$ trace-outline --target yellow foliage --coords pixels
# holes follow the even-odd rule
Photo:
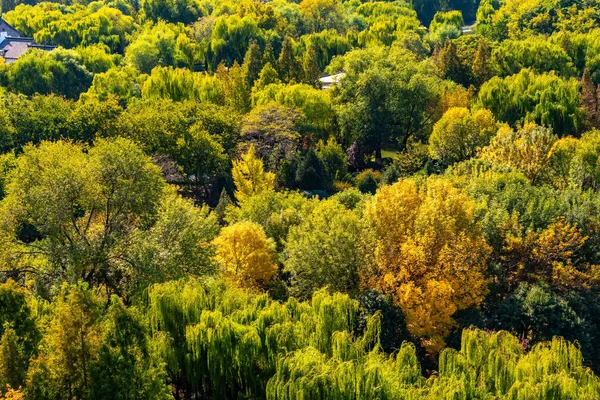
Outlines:
[[[457,311],[481,304],[488,289],[484,271],[491,250],[474,220],[474,202],[449,182],[439,178],[430,178],[425,187],[419,188],[415,180],[402,180],[393,185],[382,187],[365,208],[366,231],[363,245],[366,266],[361,275],[362,285],[377,288],[391,294],[406,315],[407,325],[412,334],[419,337],[430,353],[437,353],[444,345],[444,339],[455,325],[452,315]]]
[[[25,399],[20,387],[18,390],[16,390],[11,388],[10,385],[7,385],[5,393],[0,392],[0,400],[20,400]]]
[[[511,233],[506,236],[501,258],[506,269],[506,276],[511,286],[516,287],[520,282],[527,281],[534,282],[543,281],[562,291],[567,291],[571,289],[583,289],[587,290],[600,287],[600,267],[582,262],[576,259],[576,254],[584,245],[589,237],[583,235],[580,229],[568,223],[562,218],[558,218],[544,230],[540,232],[529,232],[525,234]]]
[[[216,248],[215,260],[222,268],[225,277],[241,287],[260,289],[264,289],[275,275],[277,271],[277,266],[275,262],[275,245],[272,239],[268,238],[260,225],[249,221],[244,221],[223,228],[220,234],[214,241]]]
[[[499,165],[505,166],[522,171],[529,180],[534,183],[544,179],[543,175],[547,172],[550,159],[549,155],[553,145],[557,141],[557,136],[553,135],[551,129],[542,127],[532,123],[528,123],[523,127],[515,131],[506,125],[500,128],[488,147],[482,149],[480,156],[483,159]]]
[[[232,176],[236,187],[235,198],[241,203],[253,195],[266,191],[272,190],[274,186],[275,174],[264,171],[263,162],[257,158],[255,149],[252,144],[247,152],[241,156],[241,159],[233,162]]]

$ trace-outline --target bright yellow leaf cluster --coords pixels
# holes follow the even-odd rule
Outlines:
[[[474,203],[461,191],[444,179],[430,178],[422,188],[413,180],[402,180],[391,186],[382,187],[367,205],[365,212],[366,233],[363,245],[366,264],[361,277],[363,285],[377,288],[392,295],[393,299],[403,309],[410,332],[420,338],[430,353],[437,353],[444,345],[444,339],[455,325],[452,316],[456,311],[479,305],[488,291],[484,271],[491,251],[474,219]]]
[[[276,274],[277,266],[275,262],[275,245],[272,239],[268,238],[260,225],[249,221],[244,221],[223,228],[219,235],[214,241],[216,248],[215,259],[222,268],[226,278],[241,287],[260,289],[264,289]]]
[[[275,174],[264,171],[263,161],[256,157],[256,151],[252,144],[246,153],[240,157],[241,159],[233,162],[232,175],[236,189],[235,196],[238,202],[242,203],[248,198],[256,194],[273,189],[275,178]]]

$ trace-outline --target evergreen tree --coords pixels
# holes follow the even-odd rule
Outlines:
[[[275,69],[273,68],[272,64],[268,62],[264,66],[260,72],[259,77],[254,86],[257,89],[262,89],[270,84],[280,83],[279,75]]]
[[[327,190],[331,185],[331,179],[328,174],[324,163],[311,148],[300,164],[296,174],[296,181],[299,188],[307,190]]]
[[[294,53],[293,44],[292,40],[290,36],[286,36],[283,43],[281,52],[278,61],[279,76],[285,83],[296,82],[300,81],[302,67],[301,67],[300,63]]]
[[[242,73],[246,82],[248,88],[252,88],[256,80],[257,80],[262,69],[263,63],[261,55],[261,51],[259,46],[256,41],[252,41],[249,46],[244,58],[242,69]]]
[[[269,63],[273,66],[275,66],[277,61],[275,57],[273,48],[271,43],[269,40],[266,45],[263,53],[262,64],[265,65]]]
[[[307,50],[304,55],[303,66],[304,78],[304,82],[314,87],[319,88],[320,86],[319,75],[320,77],[320,70],[318,64],[317,55],[316,51],[313,46],[309,46]]]
[[[487,40],[483,39],[479,44],[473,62],[472,69],[473,75],[478,85],[481,85],[492,77],[493,75],[492,67],[490,63],[491,53],[491,49]]]
[[[1,13],[6,13],[10,11],[14,10],[17,4],[16,0],[1,0],[0,6],[1,8]]]
[[[223,188],[220,195],[218,204],[217,205],[214,210],[218,217],[220,222],[223,222],[227,207],[231,204],[233,204],[231,198],[227,192],[226,188]]]
[[[447,39],[444,46],[439,54],[439,61],[438,66],[442,73],[444,78],[452,80],[455,82],[463,84],[468,84],[468,75],[465,67],[458,56],[456,46],[452,40]]]

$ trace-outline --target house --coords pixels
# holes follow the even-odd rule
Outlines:
[[[342,78],[346,76],[346,74],[342,72],[337,74],[331,75],[322,76],[319,80],[321,82],[321,86],[323,90],[325,90],[329,89],[339,82]]]
[[[49,51],[55,48],[54,46],[42,45],[37,44],[32,38],[23,38],[17,30],[1,18],[0,19],[0,56],[4,59],[6,63],[10,63],[14,62],[30,48],[35,48],[47,51]]]

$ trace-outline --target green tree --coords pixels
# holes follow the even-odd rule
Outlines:
[[[491,63],[491,49],[489,43],[484,39],[479,42],[475,56],[473,60],[472,68],[472,72],[475,80],[478,85],[481,85],[491,78],[494,75],[493,70]]]
[[[51,143],[45,142],[38,147],[28,146],[17,160],[17,165],[8,178],[7,195],[2,202],[2,212],[12,217],[2,225],[4,259],[11,269],[28,271],[34,277],[42,278],[46,274],[55,274],[62,279],[74,282],[81,279],[93,284],[101,284],[118,291],[123,271],[114,263],[126,254],[120,253],[127,238],[135,228],[146,224],[156,212],[164,185],[160,172],[133,142],[121,138],[112,140],[97,140],[96,145],[87,152],[80,146],[64,142]]]
[[[228,160],[221,145],[206,131],[202,123],[198,123],[193,126],[177,141],[177,159],[178,163],[182,168],[187,180],[195,191],[199,192],[200,197],[208,197],[209,193],[219,176],[226,171]]]
[[[489,109],[499,121],[506,122],[513,126],[530,122],[552,128],[553,132],[559,135],[575,134],[581,129],[584,116],[584,113],[580,106],[580,83],[573,78],[567,80],[559,77],[553,72],[546,74],[539,75],[527,69],[523,69],[517,74],[504,78],[494,77],[481,87],[478,97],[479,104],[485,108]]]
[[[301,224],[291,228],[287,238],[284,251],[287,256],[285,263],[285,270],[291,273],[292,279],[291,293],[301,298],[308,298],[317,290],[325,286],[329,286],[330,290],[337,291],[354,295],[358,293],[359,280],[358,275],[360,260],[358,243],[361,235],[361,225],[357,215],[335,200],[320,201],[304,219]]]
[[[244,57],[242,68],[242,73],[246,82],[248,88],[252,88],[254,86],[254,82],[258,79],[261,73],[263,66],[262,56],[260,48],[256,41],[252,41],[249,46],[247,51]]]
[[[320,141],[317,146],[317,154],[324,162],[328,175],[333,179],[338,180],[342,180],[346,179],[347,171],[348,158],[342,147],[337,143],[332,136],[326,143]]]
[[[307,50],[304,55],[303,64],[303,75],[304,77],[303,82],[317,88],[321,85],[320,84],[319,77],[321,72],[318,65],[317,55],[316,51],[312,45]]]
[[[267,62],[264,66],[260,72],[258,80],[255,83],[254,87],[259,90],[264,88],[271,84],[276,84],[281,83],[279,76],[277,72],[270,62]]]
[[[92,366],[98,359],[98,353],[102,339],[102,328],[100,323],[101,311],[101,304],[85,284],[82,283],[70,286],[64,283],[52,307],[52,314],[43,338],[40,353],[31,363],[28,374],[27,397],[35,399],[53,398],[57,399],[78,398],[87,398],[91,393],[91,372]]]
[[[286,36],[283,42],[281,52],[277,64],[279,76],[284,83],[297,83],[301,81],[302,67],[295,54],[293,45],[294,45],[292,38],[290,36]]]
[[[429,139],[429,151],[431,156],[445,165],[450,165],[456,162],[462,161],[475,155],[477,150],[489,144],[490,140],[496,131],[496,122],[492,114],[487,110],[480,110],[474,113],[465,108],[450,108],[434,126],[432,133]]]
[[[97,359],[90,368],[90,397],[97,399],[172,399],[170,388],[166,383],[166,373],[163,362],[158,356],[149,337],[147,329],[142,322],[142,317],[133,310],[126,308],[117,296],[112,296],[105,318],[103,340],[98,350]]]
[[[307,190],[326,190],[330,188],[332,183],[332,179],[328,174],[325,164],[317,155],[313,149],[309,149],[298,167],[296,174],[296,182],[299,188]]]
[[[9,386],[13,388],[19,388],[23,386],[26,374],[28,361],[27,356],[24,351],[18,337],[13,329],[9,327],[4,329],[0,342],[0,387],[5,388]]]

